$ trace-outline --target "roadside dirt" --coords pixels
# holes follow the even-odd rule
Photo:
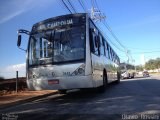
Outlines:
[[[14,94],[16,90],[16,78],[12,78],[14,79],[8,79],[0,80],[0,96],[6,95],[9,94]],[[24,77],[22,77],[18,79],[18,91],[20,92],[27,91],[26,78]]]
[[[2,96],[0,96],[0,106],[6,104],[22,100],[29,99],[30,98],[39,96],[55,92],[55,90],[44,90],[40,91],[25,91],[21,92],[23,91],[16,93],[15,92],[11,94],[7,94]]]
[[[22,77],[18,79],[18,92],[16,92],[16,78],[10,79],[0,80],[0,106],[3,105],[15,102],[22,100],[23,100],[39,96],[52,93],[56,91],[54,90],[49,90],[33,91],[29,91],[27,88],[26,82],[26,78],[24,77]]]

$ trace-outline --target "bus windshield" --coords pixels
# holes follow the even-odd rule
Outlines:
[[[41,32],[33,34],[30,38],[29,47],[29,65],[38,65],[53,64],[69,62],[74,61],[84,60],[85,58],[85,27],[84,25],[82,26],[77,26],[65,28],[56,29],[48,30]]]

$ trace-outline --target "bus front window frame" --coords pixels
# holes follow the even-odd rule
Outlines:
[[[36,48],[32,47],[32,41],[36,41],[32,39],[34,38],[32,37],[30,37],[29,45],[28,49],[29,51],[28,60],[29,66],[45,65],[48,64],[61,64],[71,62],[81,61],[85,61],[85,50],[86,34],[85,29],[86,31],[85,25],[81,26],[76,26],[68,28],[66,28],[54,29],[50,30],[51,34],[47,36],[53,39],[50,41],[52,45],[51,45],[53,49],[52,50],[52,57],[45,57],[47,54],[43,57],[41,57],[42,55],[42,53],[41,52],[37,53],[40,54],[36,57],[38,57],[33,63],[33,52],[37,52],[36,50],[38,50],[38,47]],[[63,55],[57,57],[57,61],[55,58],[56,58],[55,55],[59,53],[57,52],[61,52],[62,54],[62,47],[65,47],[65,42],[69,41],[72,47],[69,48],[71,48],[70,52],[70,56],[72,55],[73,57],[76,56],[78,57],[74,59],[71,58],[63,61],[63,60],[59,58],[63,56]],[[35,39],[39,39],[40,38],[46,40],[44,39],[48,39],[44,37],[38,37],[38,35],[43,36],[48,35],[46,33],[50,31],[49,30],[44,32],[44,31],[40,33],[40,32],[37,33],[32,35]],[[69,35],[69,32],[64,33],[63,31],[68,31],[72,32],[69,37],[68,35],[69,40],[66,39],[67,37],[66,35],[64,40],[64,35],[61,34],[64,34]],[[56,39],[56,37],[60,32],[59,38]],[[43,52],[44,52],[49,49],[46,47]],[[81,51],[81,54],[75,53],[79,51]],[[82,43],[83,47],[81,48],[80,46]],[[63,43],[60,45],[60,44],[62,41]],[[40,52],[41,50],[41,48],[39,48]],[[69,53],[65,55],[68,55],[69,57]],[[75,51],[76,49],[77,46],[77,51]],[[33,44],[35,47],[37,46]],[[79,49],[78,51],[78,47],[80,47]],[[41,63],[39,60],[41,59]],[[59,30],[59,33],[56,33],[58,32]],[[58,46],[59,43],[60,46]],[[57,40],[59,39],[60,41]],[[33,50],[34,48],[35,50]],[[74,56],[73,54],[74,52]],[[58,49],[55,49],[56,48]]]

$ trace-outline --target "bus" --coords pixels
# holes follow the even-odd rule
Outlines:
[[[31,32],[23,29],[18,30],[18,36],[17,45],[21,50],[21,37],[23,33],[29,35],[28,46],[26,52],[26,73],[27,85],[30,90],[57,90],[61,93],[66,93],[67,90],[88,88],[97,88],[101,91],[105,91],[105,89],[109,83],[114,81],[118,83],[120,82],[120,72],[119,68],[120,60],[118,56],[107,41],[100,30],[96,26],[87,13],[78,13],[76,14],[71,14],[60,16],[55,17],[39,22],[33,25]]]

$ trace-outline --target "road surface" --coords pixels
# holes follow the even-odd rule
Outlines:
[[[71,92],[66,95],[61,95],[59,94],[50,96],[46,98],[36,100],[29,103],[22,104],[15,106],[9,107],[0,111],[2,120],[6,117],[12,117],[20,119],[28,119],[32,120],[41,119],[48,119],[46,120],[54,119],[64,119],[71,120],[82,119],[86,118],[95,120],[98,119],[127,119],[127,117],[137,117],[137,115],[143,115],[147,114],[152,115],[146,117],[151,117],[156,119],[160,119],[160,76],[153,77],[131,79],[121,80],[121,84],[111,84],[109,88],[107,88],[105,93],[97,93],[94,91],[81,91]]]

